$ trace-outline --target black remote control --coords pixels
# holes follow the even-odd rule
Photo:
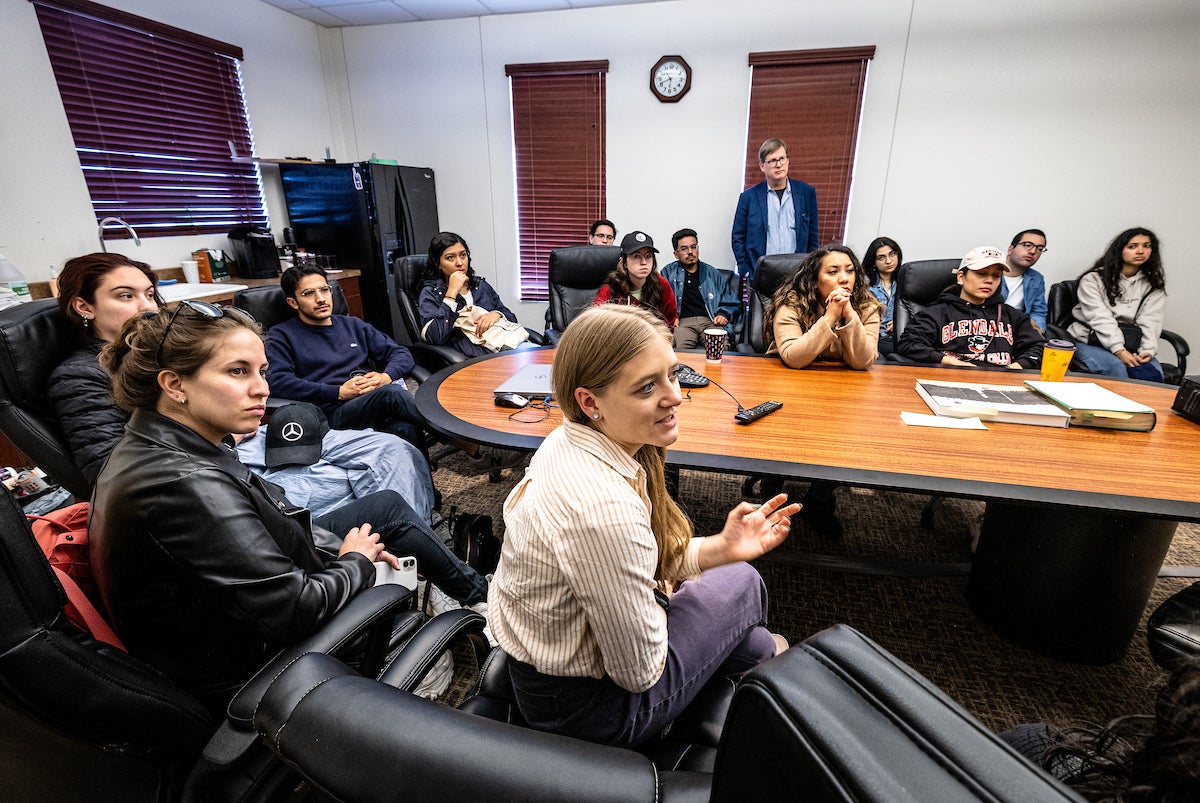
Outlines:
[[[677,379],[681,387],[686,388],[697,388],[706,386],[711,382],[708,378],[697,372],[689,366],[681,364],[677,374]]]
[[[735,414],[735,418],[739,424],[748,424],[779,409],[783,406],[781,402],[775,401],[767,401],[754,407],[746,409]]]

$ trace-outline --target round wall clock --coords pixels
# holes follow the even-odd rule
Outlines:
[[[690,90],[692,76],[692,70],[685,60],[679,55],[669,55],[661,57],[651,70],[650,79],[650,89],[661,102],[677,102]]]

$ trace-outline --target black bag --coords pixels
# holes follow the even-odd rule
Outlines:
[[[462,560],[482,575],[488,575],[494,572],[499,561],[501,542],[494,534],[491,516],[465,513],[460,515],[452,514],[452,550]]]
[[[1142,332],[1135,319],[1138,315],[1148,293],[1142,297],[1134,316],[1135,322],[1129,323],[1117,320],[1118,326],[1123,336],[1125,349],[1133,354],[1139,353],[1142,339]],[[1099,341],[1094,330],[1089,333],[1087,344],[1092,346],[1103,347]]]

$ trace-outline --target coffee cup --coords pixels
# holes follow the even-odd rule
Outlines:
[[[183,260],[181,264],[185,282],[190,283],[199,283],[199,274],[198,261],[194,260]]]
[[[726,332],[724,328],[713,327],[703,330],[703,337],[706,362],[715,363],[721,362],[725,344]]]
[[[1062,381],[1075,353],[1076,347],[1071,341],[1053,339],[1046,342],[1043,351],[1040,374],[1041,381],[1057,382]]]

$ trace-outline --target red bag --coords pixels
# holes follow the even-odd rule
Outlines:
[[[54,511],[44,516],[28,516],[34,536],[68,597],[63,610],[70,621],[95,639],[127,652],[125,646],[97,608],[98,594],[88,558],[87,523],[90,503],[82,502]]]

